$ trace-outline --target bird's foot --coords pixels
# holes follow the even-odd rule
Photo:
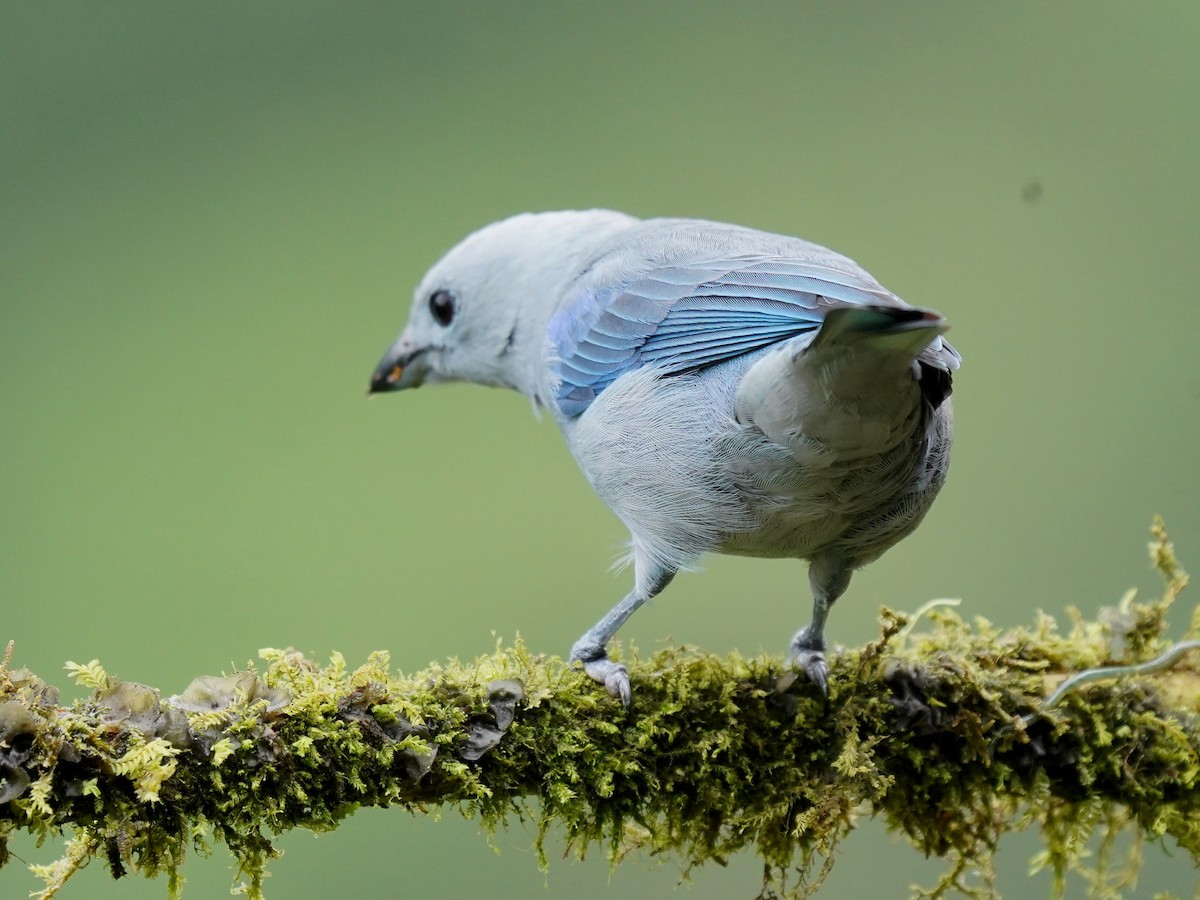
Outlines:
[[[612,661],[603,647],[581,646],[582,641],[572,649],[571,660],[581,662],[585,673],[593,680],[603,685],[611,695],[620,699],[624,707],[628,708],[631,701],[631,690],[630,681],[626,667],[622,664]]]
[[[811,636],[807,627],[796,634],[792,641],[789,662],[790,666],[798,671],[816,686],[823,696],[828,696],[828,668],[824,653],[826,646],[822,635]]]

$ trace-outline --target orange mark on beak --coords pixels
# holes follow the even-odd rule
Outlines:
[[[387,378],[388,384],[394,384],[402,377],[404,369],[403,365],[397,364],[389,371]]]

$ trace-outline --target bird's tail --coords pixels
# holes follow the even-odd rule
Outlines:
[[[853,306],[829,310],[812,342],[797,349],[784,344],[778,353],[765,356],[747,371],[738,390],[737,419],[754,424],[775,442],[790,447],[799,458],[846,458],[872,455],[891,447],[911,428],[922,397],[936,409],[950,392],[950,369],[958,367],[958,354],[940,338],[947,326],[938,314],[920,309],[886,306]]]
[[[913,359],[945,332],[947,328],[941,316],[928,310],[886,306],[853,306],[830,310],[809,347],[809,353],[822,356],[869,348],[874,352]],[[948,345],[938,340],[937,351]]]

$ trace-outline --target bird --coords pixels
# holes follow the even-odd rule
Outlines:
[[[453,380],[516,389],[553,417],[589,483],[629,530],[634,587],[573,645],[569,658],[628,708],[632,694],[628,670],[608,655],[608,643],[635,611],[708,553],[806,560],[812,605],[811,621],[791,638],[788,664],[828,697],[825,627],[830,607],[845,591],[854,573],[916,529],[946,480],[953,434],[952,379],[962,357],[946,340],[942,315],[904,302],[848,257],[800,238],[702,219],[638,218],[609,209],[527,212],[494,222],[467,236],[430,268],[416,289],[408,323],[375,367],[368,390],[372,395]]]

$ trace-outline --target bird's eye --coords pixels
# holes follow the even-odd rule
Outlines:
[[[453,319],[456,311],[454,299],[450,292],[445,290],[437,290],[430,295],[429,302],[430,311],[435,321],[440,325],[444,327],[449,325]]]

